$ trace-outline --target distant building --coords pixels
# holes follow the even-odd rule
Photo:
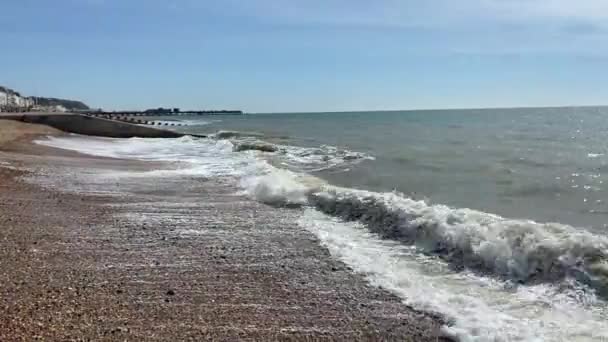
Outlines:
[[[8,94],[2,91],[0,91],[0,112],[4,111],[5,108],[8,104]]]
[[[30,110],[34,105],[33,99],[27,97],[23,97],[18,93],[7,88],[0,87],[0,111],[8,112],[26,111]]]
[[[87,110],[89,109],[87,105],[79,101],[69,100],[56,98],[38,97],[29,97],[23,96],[19,93],[7,87],[0,86],[0,112],[25,112],[30,111],[53,112],[65,112],[73,110]]]

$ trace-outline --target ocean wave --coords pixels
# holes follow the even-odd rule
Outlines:
[[[358,222],[346,222],[312,208],[306,209],[298,222],[300,226],[312,232],[331,253],[368,279],[370,284],[384,288],[401,297],[407,304],[424,311],[435,312],[444,317],[447,325],[442,330],[451,338],[461,341],[497,342],[504,341],[604,341],[608,335],[608,327],[605,323],[606,311],[595,295],[583,290],[575,284],[566,289],[560,284],[541,284],[530,286],[512,286],[509,282],[469,272],[454,272],[449,269],[449,265],[435,257],[418,253],[416,248],[390,240],[382,239]]]
[[[261,162],[255,169],[263,171],[259,174],[242,177],[240,184],[243,189],[245,194],[258,201],[266,204],[278,206],[301,206],[307,204],[309,197],[314,191],[318,191],[325,183],[321,179],[303,174],[297,174],[287,170],[274,168],[269,164],[265,162]]]
[[[279,148],[283,154],[282,159],[285,164],[307,172],[315,172],[332,169],[339,167],[346,167],[367,160],[374,160],[375,158],[367,153],[352,151],[328,145],[322,145],[318,147],[303,147],[288,145],[280,145]]]
[[[457,270],[469,270],[511,281],[516,284],[564,283],[572,279],[581,285],[596,291],[602,297],[608,296],[608,238],[566,225],[555,223],[538,223],[533,221],[509,219],[476,210],[453,208],[443,205],[431,205],[424,201],[411,199],[399,193],[381,193],[330,186],[318,178],[267,166],[267,172],[259,176],[245,178],[242,184],[249,196],[257,200],[271,205],[287,205],[310,206],[324,213],[346,221],[362,223],[370,230],[383,238],[414,246],[422,253],[439,256]]]
[[[258,151],[276,154],[278,162],[290,169],[297,169],[304,172],[314,172],[326,170],[346,165],[350,165],[358,163],[364,160],[374,160],[374,157],[365,153],[341,149],[337,147],[328,145],[323,145],[316,147],[310,147],[296,146],[277,142],[273,140],[274,138],[258,132],[244,131],[219,131],[209,137],[216,140],[229,140],[234,146],[234,152],[254,151]],[[288,138],[283,136],[279,139],[284,140]],[[274,141],[272,143],[266,140]]]
[[[520,283],[532,284],[546,282],[555,282],[570,278],[592,288],[602,295],[608,295],[608,239],[565,225],[554,223],[541,224],[531,221],[506,219],[499,216],[468,209],[456,209],[441,205],[430,205],[425,202],[409,199],[397,193],[377,193],[337,188],[333,188],[314,193],[309,198],[310,205],[323,212],[347,221],[355,221],[363,223],[372,231],[385,238],[416,246],[425,253],[437,255],[459,269],[465,268],[491,274]]]
[[[244,138],[234,138],[228,139],[234,146],[233,152],[257,151],[269,153],[274,153],[275,159],[280,164],[290,169],[294,169],[306,172],[315,172],[340,167],[353,165],[365,160],[375,160],[372,156],[359,152],[351,151],[327,145],[323,145],[319,147],[305,147],[270,143],[265,141],[250,137]]]

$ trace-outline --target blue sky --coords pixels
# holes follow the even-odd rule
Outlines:
[[[366,110],[397,109],[608,104],[608,0],[598,0],[245,0],[0,0],[0,83],[32,95],[61,97],[81,99],[92,106],[110,109],[139,109],[162,106],[178,106],[182,108],[234,108],[254,112]]]

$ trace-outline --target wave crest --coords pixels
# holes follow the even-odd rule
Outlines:
[[[416,246],[426,253],[437,255],[457,268],[467,268],[496,275],[521,283],[553,282],[573,278],[604,295],[608,295],[608,239],[564,225],[552,223],[544,224],[522,220],[509,220],[499,216],[468,209],[455,209],[440,205],[432,205],[406,198],[396,193],[379,194],[365,191],[345,190],[337,188],[313,194],[309,198],[311,204],[324,213],[336,216],[348,221],[358,221],[364,223],[369,229],[383,237]]]
[[[268,173],[261,175],[247,177],[241,180],[241,186],[249,197],[266,204],[281,206],[299,206],[307,204],[309,196],[320,188],[322,181],[316,177],[301,175],[297,175],[292,172],[267,166]]]

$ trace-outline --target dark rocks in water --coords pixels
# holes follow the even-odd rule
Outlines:
[[[213,136],[217,139],[226,139],[244,137],[263,137],[264,135],[260,133],[252,132],[227,131],[219,131]]]
[[[263,152],[277,152],[278,148],[275,146],[271,144],[253,142],[251,143],[240,143],[235,146],[233,150],[236,152],[239,152],[251,150],[255,150]]]
[[[175,295],[175,291],[170,289],[171,290],[168,290],[166,294],[169,296],[173,296]]]

